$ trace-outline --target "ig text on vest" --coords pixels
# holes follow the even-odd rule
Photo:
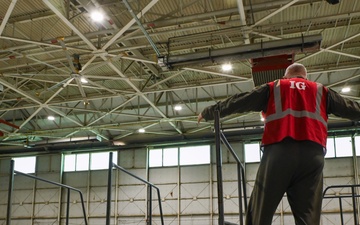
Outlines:
[[[270,89],[270,96],[266,112],[264,113],[265,123],[264,135],[262,141],[263,145],[279,142],[285,138],[290,137],[296,140],[308,140],[316,142],[325,147],[326,147],[327,131],[327,120],[326,105],[327,89],[321,84],[310,81],[300,78],[293,78],[291,79],[286,79],[278,80],[269,83]]]

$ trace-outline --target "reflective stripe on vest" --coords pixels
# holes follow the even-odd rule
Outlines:
[[[271,121],[280,119],[288,115],[293,115],[291,116],[299,118],[302,117],[307,117],[313,119],[314,119],[320,122],[326,127],[327,123],[321,115],[321,103],[323,92],[323,87],[321,84],[317,83],[316,105],[316,109],[315,112],[311,112],[303,110],[299,111],[291,109],[287,109],[284,111],[282,111],[281,97],[280,88],[280,80],[278,80],[274,82],[274,95],[275,109],[275,113],[267,116],[266,118],[266,122],[270,122]]]

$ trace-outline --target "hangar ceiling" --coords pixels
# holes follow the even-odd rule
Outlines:
[[[202,138],[211,134],[212,121],[197,124],[196,117],[203,108],[236,93],[248,91],[254,88],[253,60],[276,55],[286,55],[294,61],[302,63],[307,67],[310,80],[319,82],[340,92],[347,85],[351,91],[342,95],[359,101],[360,65],[360,3],[355,0],[342,1],[338,4],[331,4],[324,0],[283,0],[277,1],[255,0],[93,0],[1,0],[0,5],[1,22],[0,27],[0,129],[1,133],[0,153],[24,149],[28,152],[63,144],[99,143],[103,146],[146,144]],[[248,113],[224,118],[221,122],[223,128],[252,129],[262,125],[259,113]],[[95,22],[91,17],[91,12],[96,9],[105,14],[103,22]],[[221,66],[224,62],[233,64],[231,71],[223,71]],[[330,124],[339,124],[345,120],[330,116]],[[300,40],[300,46],[291,47],[291,42]],[[179,112],[173,108],[177,105],[183,107]],[[269,53],[266,46],[273,46]],[[138,133],[142,127],[146,133]],[[268,76],[265,68],[263,76]],[[307,39],[315,40],[308,44]],[[52,121],[47,116],[54,116]]]

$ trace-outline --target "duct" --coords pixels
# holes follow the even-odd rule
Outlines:
[[[253,44],[239,46],[219,49],[210,49],[205,52],[199,52],[180,55],[168,55],[161,58],[162,63],[169,68],[179,67],[192,64],[221,62],[224,61],[247,59],[264,57],[285,54],[291,54],[319,50],[322,38],[320,33],[319,35],[304,36],[293,38],[272,41],[266,42],[261,42]]]

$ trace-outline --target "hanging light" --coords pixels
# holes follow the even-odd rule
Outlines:
[[[47,119],[52,121],[56,119],[55,118],[54,116],[48,116]]]
[[[85,84],[89,82],[88,81],[86,78],[82,77],[81,76],[80,81]]]
[[[182,110],[182,106],[180,105],[175,105],[174,110],[178,111]]]
[[[232,69],[232,65],[228,63],[227,64],[223,64],[222,66],[222,70],[225,71],[230,71]]]
[[[350,87],[343,87],[341,91],[341,92],[346,93],[350,92],[351,88],[350,90]]]
[[[96,22],[100,22],[103,21],[104,17],[103,13],[102,13],[99,11],[93,11],[91,14],[91,19]]]
[[[141,128],[137,131],[140,133],[145,133],[145,129],[143,128]]]

